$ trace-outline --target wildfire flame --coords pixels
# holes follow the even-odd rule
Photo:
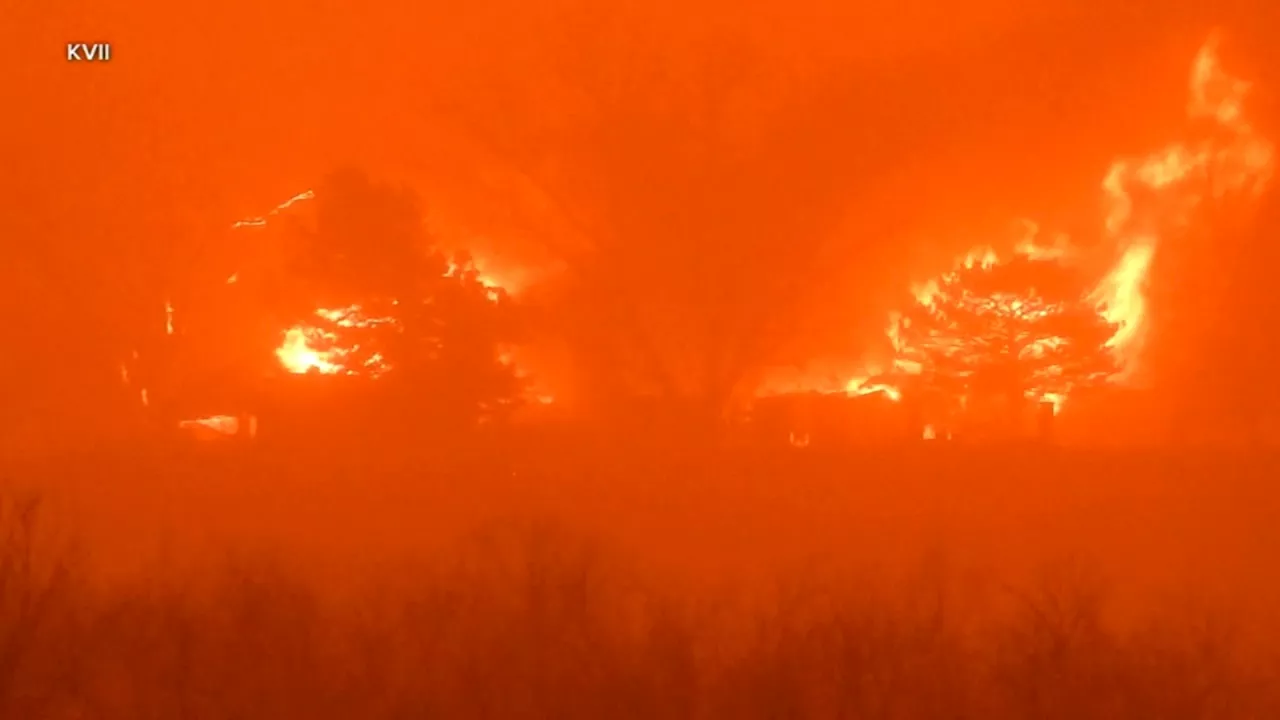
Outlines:
[[[1234,193],[1258,194],[1270,178],[1274,156],[1273,144],[1258,134],[1244,115],[1244,100],[1251,85],[1224,72],[1220,63],[1216,36],[1203,45],[1192,64],[1187,115],[1191,121],[1212,125],[1212,132],[1199,141],[1174,143],[1145,156],[1115,160],[1102,181],[1106,212],[1103,224],[1104,244],[1117,258],[1096,284],[1079,298],[1079,304],[1113,330],[1099,350],[1110,355],[1111,369],[1102,379],[1116,384],[1130,381],[1138,370],[1149,319],[1146,292],[1148,275],[1161,242],[1183,229],[1200,203]],[[893,351],[892,370],[886,373],[873,368],[856,373],[837,390],[822,382],[770,382],[761,394],[801,391],[842,392],[852,396],[880,393],[892,400],[900,400],[903,378],[924,374],[931,358],[942,356],[972,363],[975,356],[992,350],[984,338],[966,335],[947,314],[956,307],[991,318],[993,323],[1011,326],[1018,322],[1065,314],[1073,309],[1030,292],[1024,295],[985,292],[964,285],[964,278],[993,271],[1012,261],[1063,263],[1074,261],[1082,253],[1063,235],[1044,243],[1037,224],[1027,221],[1025,235],[1011,253],[1000,254],[991,246],[978,247],[959,257],[949,272],[909,288],[918,312],[922,311],[945,330],[912,334],[909,313],[891,312],[886,334]],[[1052,405],[1057,413],[1076,385],[1060,366],[1043,367],[1025,390],[1025,397]],[[1051,335],[1034,339],[1019,350],[1026,358],[1045,358],[1072,338]]]
[[[1120,249],[1120,259],[1089,296],[1104,317],[1119,328],[1107,344],[1125,368],[1117,379],[1126,379],[1136,370],[1148,320],[1145,291],[1147,275],[1163,234],[1185,226],[1191,211],[1209,196],[1216,199],[1235,192],[1260,193],[1270,177],[1274,150],[1269,140],[1260,136],[1245,118],[1242,109],[1251,84],[1227,74],[1220,65],[1216,36],[1203,45],[1192,66],[1187,114],[1191,120],[1212,122],[1216,136],[1194,144],[1174,144],[1143,158],[1117,160],[1102,183],[1108,208],[1104,232]],[[1157,196],[1161,200],[1159,212],[1143,212],[1134,196]]]
[[[283,330],[281,342],[274,352],[283,370],[294,374],[355,375],[377,379],[395,367],[379,352],[354,341],[351,336],[383,327],[402,330],[399,320],[392,314],[373,314],[358,303],[342,307],[321,307],[314,310],[309,320],[297,323]],[[177,426],[202,440],[245,434],[251,438],[257,434],[257,416],[211,415],[178,421]],[[475,257],[466,254],[465,260],[449,260],[443,277],[473,280],[479,284],[490,302],[497,303],[510,296],[515,288],[496,277]],[[302,201],[313,200],[316,196],[314,190],[305,190],[279,204],[264,215],[240,220],[231,225],[232,229],[263,228],[275,217]],[[528,372],[524,370],[510,350],[504,350],[498,361],[513,368],[514,372],[530,386],[529,400],[541,404],[550,404],[554,399],[550,393],[535,389]],[[166,335],[175,335],[175,308],[171,301],[166,300],[163,306]],[[134,382],[131,362],[122,362],[118,368],[123,385],[132,386]],[[137,388],[141,405],[147,408],[151,405],[148,388]],[[224,280],[225,285],[235,285],[241,280],[239,271],[233,271]],[[134,363],[139,355],[136,350],[131,354]]]
[[[298,323],[284,330],[282,340],[275,353],[282,367],[290,373],[303,374],[313,372],[329,375],[363,375],[377,378],[394,368],[379,352],[365,353],[359,344],[347,342],[342,330],[371,329],[380,326],[400,326],[394,316],[369,316],[360,305],[353,304],[344,308],[317,308],[313,313],[314,321]],[[512,293],[513,289],[486,270],[476,258],[468,255],[465,260],[449,259],[443,277],[472,279],[482,287],[488,300],[496,303]],[[265,227],[271,219],[300,202],[315,199],[316,192],[306,189],[278,205],[265,215],[241,220],[232,224],[232,229]],[[237,270],[227,277],[226,284],[235,284],[241,279]]]
[[[318,322],[311,324],[298,324],[285,330],[283,342],[275,351],[279,361],[286,371],[296,374],[315,372],[328,375],[353,375],[362,374],[375,379],[393,368],[379,352],[372,352],[360,359],[362,347],[358,344],[342,344],[342,330],[375,328],[381,326],[399,327],[398,320],[389,316],[370,316],[359,304],[342,308],[319,308],[313,313]]]

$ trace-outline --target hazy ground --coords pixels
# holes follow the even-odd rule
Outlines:
[[[12,469],[10,499],[34,488],[43,496],[35,566],[62,556],[66,573],[53,585],[27,566],[12,499],[6,502],[0,612],[0,717],[258,718],[549,717],[1239,718],[1272,716],[1276,708],[1275,608],[1279,606],[1274,458],[1241,454],[913,448],[827,452],[644,453],[542,444],[538,452],[461,450],[432,464],[326,446],[307,454],[259,447],[248,453],[150,447]]]
[[[1126,592],[1187,586],[1250,604],[1279,606],[1280,580],[1272,565],[1280,543],[1280,493],[1274,486],[1275,458],[1232,455],[1018,450],[987,454],[937,449],[797,453],[762,451],[730,459],[707,456],[664,462],[638,456],[625,465],[594,460],[589,456],[482,462],[481,471],[445,461],[435,469],[398,468],[385,458],[355,455],[342,458],[194,453],[179,458],[113,456],[72,460],[37,482],[50,505],[50,521],[67,527],[86,547],[92,566],[114,573],[148,572],[159,557],[178,564],[219,558],[229,546],[278,555],[290,565],[330,575],[334,583],[361,566],[445,552],[472,534],[507,525],[545,521],[617,548],[666,578],[701,589],[769,579],[785,571],[866,564],[903,568],[924,555],[939,555],[958,569],[996,575],[1019,573],[1055,557],[1081,556]]]

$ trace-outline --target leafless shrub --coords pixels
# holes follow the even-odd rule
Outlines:
[[[515,523],[470,539],[435,564],[404,568],[370,591],[333,598],[265,559],[237,559],[200,578],[155,578],[142,585],[93,590],[65,565],[36,562],[36,502],[7,500],[0,525],[0,647],[4,682],[0,717],[187,720],[481,718],[883,718],[887,720],[1107,718],[1235,719],[1271,717],[1278,706],[1277,668],[1239,650],[1240,631],[1225,615],[1204,610],[1157,618],[1144,627],[1118,627],[1107,621],[1108,586],[1078,558],[1046,565],[1035,578],[996,589],[985,607],[962,593],[951,566],[936,556],[904,578],[826,574],[814,565],[784,579],[764,608],[733,602],[698,605],[640,582],[643,572],[595,538],[575,534],[554,523]]]
[[[57,536],[41,523],[41,502],[39,497],[29,493],[11,491],[0,493],[0,717],[45,717],[71,711],[80,700],[81,664],[75,646],[79,624],[75,603],[77,589],[66,548],[55,542]]]

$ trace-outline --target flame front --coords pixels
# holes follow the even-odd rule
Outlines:
[[[1185,229],[1193,211],[1208,199],[1218,199],[1233,193],[1259,194],[1270,178],[1274,152],[1272,143],[1258,134],[1244,116],[1244,100],[1251,85],[1226,73],[1220,65],[1216,38],[1211,38],[1197,55],[1191,71],[1188,116],[1193,121],[1211,124],[1209,137],[1197,143],[1177,143],[1142,158],[1117,160],[1102,183],[1107,209],[1104,233],[1119,251],[1119,260],[1089,296],[1104,317],[1119,328],[1107,344],[1123,368],[1116,380],[1128,379],[1137,369],[1148,322],[1146,288],[1148,273],[1163,237]]]
[[[890,313],[886,334],[893,351],[891,370],[863,369],[836,390],[829,381],[769,382],[760,394],[801,391],[842,392],[852,396],[878,393],[894,401],[902,397],[904,384],[924,375],[937,382],[941,364],[952,368],[955,382],[948,390],[964,405],[979,367],[1000,366],[1020,377],[1024,397],[1051,405],[1056,413],[1079,386],[1096,381],[1119,383],[1131,380],[1138,370],[1149,321],[1147,280],[1161,243],[1175,237],[1191,222],[1193,211],[1207,201],[1238,193],[1257,195],[1270,178],[1274,152],[1271,143],[1256,132],[1243,113],[1249,84],[1226,73],[1220,66],[1216,38],[1209,39],[1191,65],[1188,119],[1210,127],[1201,140],[1171,145],[1143,157],[1118,159],[1108,170],[1102,183],[1105,211],[1102,248],[1115,259],[1098,281],[1073,296],[1048,298],[1027,282],[1025,291],[1011,292],[983,287],[1015,262],[1046,275],[1071,270],[1084,253],[1062,235],[1045,242],[1036,223],[1025,222],[1026,233],[1009,254],[985,245],[963,254],[944,275],[909,287],[914,304],[907,311]],[[1056,361],[1072,344],[1094,353],[1069,367]],[[961,322],[960,317],[981,317],[982,332]],[[1105,330],[1105,336],[1093,347],[1095,332]]]

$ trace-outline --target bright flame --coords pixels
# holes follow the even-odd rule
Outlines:
[[[360,305],[352,305],[344,308],[320,308],[313,313],[316,318],[335,329],[330,329],[318,324],[297,324],[285,331],[282,343],[275,351],[280,364],[290,373],[301,374],[312,372],[329,375],[365,375],[376,378],[392,369],[379,352],[373,352],[359,361],[360,344],[344,344],[341,330],[376,328],[382,326],[400,326],[394,317],[367,315]]]
[[[1061,393],[1046,392],[1039,395],[1038,400],[1043,403],[1051,404],[1053,414],[1057,415],[1060,411],[1066,399],[1066,395]]]
[[[1236,192],[1260,193],[1270,177],[1274,152],[1271,142],[1257,134],[1243,114],[1244,100],[1251,84],[1227,74],[1220,66],[1216,38],[1211,38],[1202,48],[1192,65],[1188,114],[1192,120],[1209,121],[1216,127],[1210,138],[1191,144],[1174,144],[1140,159],[1122,159],[1113,165],[1102,184],[1108,207],[1104,232],[1119,250],[1119,260],[1090,296],[1105,318],[1119,327],[1108,346],[1124,367],[1117,380],[1126,380],[1136,371],[1146,332],[1148,318],[1145,291],[1149,271],[1163,234],[1184,228],[1193,210],[1208,197],[1217,198]],[[1157,198],[1156,208],[1143,208],[1138,198]]]
[[[851,380],[846,384],[845,393],[851,396],[860,396],[881,393],[891,400],[896,402],[902,399],[901,391],[896,387],[887,383],[875,382],[869,377],[862,377]]]
[[[444,277],[451,278],[459,278],[464,277],[469,273],[474,275],[474,280],[484,288],[486,297],[491,302],[499,302],[502,296],[513,292],[512,288],[503,284],[483,270],[474,257],[468,263],[462,264],[452,259],[448,261]]]
[[[166,321],[165,326],[167,335],[174,335],[174,309],[172,303],[168,300],[166,300],[164,307]]]
[[[337,341],[336,334],[311,326],[297,325],[286,331],[282,344],[276,351],[277,357],[287,371],[297,374],[303,374],[314,371],[324,374],[336,374],[345,373],[346,369],[340,361],[345,352],[340,349],[320,350],[316,348],[322,344],[331,344]]]

